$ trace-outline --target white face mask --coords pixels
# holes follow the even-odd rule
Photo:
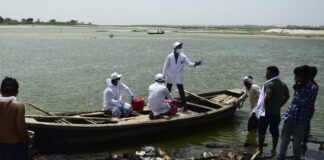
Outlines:
[[[182,50],[183,49],[176,49],[176,53],[180,53]]]

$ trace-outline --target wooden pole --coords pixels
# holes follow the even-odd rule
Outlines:
[[[218,104],[210,100],[195,94],[185,90],[186,94],[187,92],[188,94],[200,99],[208,102],[215,105],[220,106],[220,104]]]
[[[48,111],[47,111],[44,109],[40,107],[35,105],[36,104],[28,103],[29,105],[35,109],[40,111],[48,115],[52,116],[56,116],[56,115]],[[64,119],[59,119],[61,120],[57,120],[57,122],[61,122],[69,124],[70,124],[72,123]]]
[[[35,105],[36,104],[28,103],[29,105],[35,109],[44,113],[51,116],[56,116],[56,115],[48,111],[47,111],[44,109],[40,107]]]
[[[48,119],[63,119],[61,118],[65,119],[78,120],[94,120],[103,121],[118,122],[116,121],[115,121],[110,118],[105,118],[89,117],[82,117],[66,116],[46,116],[30,115],[26,115],[25,117],[29,118],[33,118]]]

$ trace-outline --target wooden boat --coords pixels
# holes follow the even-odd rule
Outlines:
[[[145,107],[143,111],[133,113],[131,117],[123,118],[115,118],[107,117],[102,111],[95,111],[55,114],[48,113],[50,116],[26,115],[26,122],[28,129],[35,131],[34,144],[40,143],[73,144],[77,144],[93,142],[102,142],[125,137],[133,137],[140,134],[150,134],[154,132],[170,130],[177,128],[177,129],[209,122],[232,116],[235,112],[238,106],[243,99],[244,92],[239,89],[235,89],[201,94],[186,93],[188,103],[187,107],[188,111],[184,112],[179,112],[174,116],[170,117],[166,116],[164,118],[151,120],[149,117],[149,112]]]

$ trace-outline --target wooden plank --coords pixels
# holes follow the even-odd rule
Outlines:
[[[67,119],[74,120],[91,120],[106,121],[114,123],[117,123],[117,121],[115,121],[110,118],[104,118],[90,117],[86,117],[70,116],[45,116],[31,115],[27,115],[24,117],[28,118],[43,119],[54,119],[52,120],[61,119],[65,119],[69,120]]]
[[[191,102],[187,102],[187,104],[191,105],[196,107],[205,109],[209,111],[212,110],[214,110],[214,108],[209,107],[198,104]]]

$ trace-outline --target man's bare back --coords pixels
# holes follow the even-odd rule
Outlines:
[[[29,144],[31,143],[31,139],[29,138],[25,122],[25,109],[22,103],[18,101],[10,101],[8,102],[0,102],[0,143],[9,144],[15,144],[24,142],[25,143]]]

